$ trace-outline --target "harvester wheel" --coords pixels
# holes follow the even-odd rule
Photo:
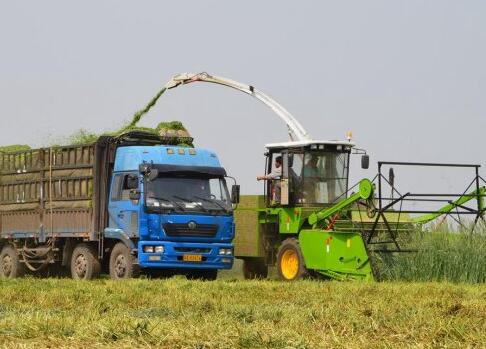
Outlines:
[[[263,258],[245,258],[243,261],[243,274],[245,279],[262,279],[267,278],[268,274],[268,267],[265,262]]]
[[[77,245],[74,249],[72,255],[70,267],[71,271],[71,275],[73,279],[84,280],[90,280],[99,277],[100,274],[101,266],[96,254],[93,248],[87,244],[83,243]]]
[[[117,280],[138,277],[140,272],[140,267],[136,264],[135,257],[131,253],[129,248],[123,243],[119,241],[113,248],[110,255],[109,271],[111,279]]]
[[[294,238],[288,238],[282,242],[278,252],[277,259],[277,268],[280,279],[286,281],[292,281],[301,279],[307,276],[308,274],[298,240]]]
[[[15,249],[11,245],[7,245],[3,247],[3,248],[0,254],[0,278],[15,278],[23,276],[25,272],[25,264],[20,263],[18,255]]]

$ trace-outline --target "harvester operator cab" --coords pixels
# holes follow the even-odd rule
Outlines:
[[[275,172],[275,161],[276,157],[282,157],[282,174],[280,178],[266,180],[265,193],[267,206],[326,206],[346,197],[348,187],[349,157],[354,144],[343,141],[299,141],[297,142],[290,142],[270,144],[266,145],[267,149],[266,174]]]

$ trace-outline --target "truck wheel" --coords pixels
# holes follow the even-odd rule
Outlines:
[[[139,273],[139,267],[135,263],[135,259],[130,250],[125,244],[120,242],[115,245],[112,250],[110,256],[110,260],[109,267],[110,277],[115,280],[132,278],[134,277],[138,277]]]
[[[288,281],[292,281],[302,279],[308,275],[303,256],[297,239],[293,238],[288,238],[282,242],[278,252],[277,259],[277,266],[278,274],[281,280]]]
[[[267,278],[268,274],[268,267],[265,263],[264,258],[245,258],[243,261],[243,274],[245,279],[262,279]]]
[[[216,269],[204,269],[202,270],[191,270],[187,272],[186,277],[189,280],[213,281],[217,279],[218,270]]]
[[[3,248],[0,254],[0,277],[5,278],[15,278],[23,276],[25,272],[25,264],[20,263],[17,252],[11,245],[7,245],[3,247]]]
[[[70,266],[72,279],[76,279],[89,280],[98,277],[100,273],[101,267],[100,263],[93,249],[88,245],[83,243],[76,246],[73,251]]]

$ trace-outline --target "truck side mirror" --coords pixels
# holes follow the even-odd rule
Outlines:
[[[151,181],[155,180],[158,176],[159,175],[159,171],[156,169],[152,168],[148,174],[148,180]]]
[[[363,156],[362,154],[361,161],[361,168],[364,169],[368,169],[369,167],[369,155],[365,154]]]
[[[140,200],[141,196],[141,192],[137,189],[131,189],[129,193],[129,199],[133,201],[137,201]]]
[[[231,193],[231,202],[234,204],[238,204],[240,201],[240,185],[236,185],[236,184],[232,186]]]

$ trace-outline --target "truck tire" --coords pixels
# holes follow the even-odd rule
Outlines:
[[[304,278],[308,276],[308,272],[306,268],[302,252],[300,248],[298,240],[294,238],[289,238],[284,240],[279,248],[277,258],[277,268],[278,274],[280,279],[284,281],[293,281],[298,280]]]
[[[77,245],[74,249],[72,255],[70,267],[71,271],[71,275],[73,279],[82,280],[90,280],[99,277],[100,273],[101,267],[100,263],[93,248],[87,244],[83,243]]]
[[[245,258],[243,261],[243,274],[245,279],[263,279],[268,277],[268,267],[265,262],[263,258]]]
[[[113,248],[110,255],[109,269],[110,277],[115,280],[127,279],[139,276],[140,268],[135,262],[135,258],[131,253],[130,249],[123,243],[119,241]]]
[[[217,279],[218,270],[216,269],[204,269],[200,270],[198,269],[194,269],[196,270],[191,270],[186,273],[186,278],[189,280],[213,281]]]
[[[25,265],[19,261],[19,258],[17,252],[12,245],[5,245],[1,251],[0,256],[0,278],[15,278],[23,276],[25,272]]]

